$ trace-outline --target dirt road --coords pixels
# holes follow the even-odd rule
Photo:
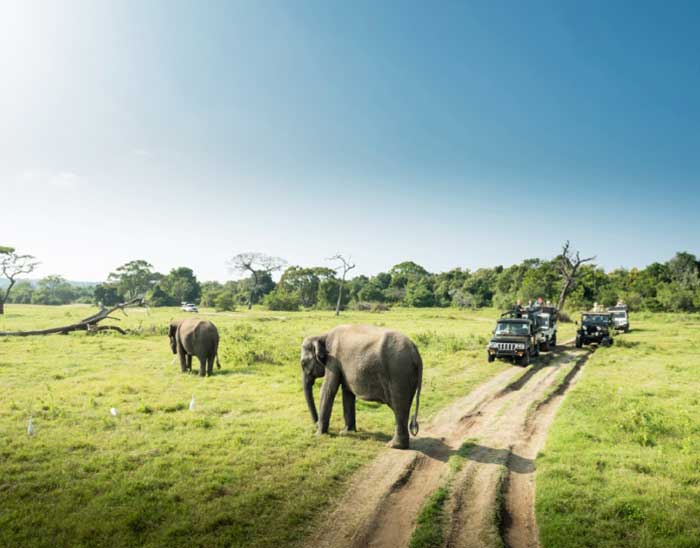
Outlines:
[[[499,374],[437,415],[416,439],[411,440],[411,450],[405,451],[387,449],[355,476],[349,491],[307,544],[314,547],[377,547],[396,548],[408,545],[419,513],[427,499],[449,480],[450,497],[445,506],[448,521],[444,544],[449,547],[535,547],[539,545],[534,510],[534,461],[546,438],[546,433],[566,392],[590,354],[590,350],[577,350],[568,344],[541,356],[535,365],[525,369],[515,366]],[[452,455],[460,455],[465,464],[451,477],[448,461]]]

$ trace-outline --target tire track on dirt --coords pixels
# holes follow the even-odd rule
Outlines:
[[[531,470],[519,472],[512,462],[506,462],[507,474],[504,482],[501,501],[501,536],[506,548],[539,548],[539,537],[535,513],[535,473],[534,464]],[[523,433],[511,452],[511,456],[516,455],[533,462],[544,446],[548,432],[569,388],[575,384],[581,369],[592,353],[590,351],[577,361],[554,391],[537,405],[527,419]]]
[[[502,399],[508,405],[489,415],[490,421],[481,429],[472,433],[476,441],[463,449],[467,462],[458,475],[450,503],[447,508],[450,517],[446,545],[455,548],[479,548],[505,545],[509,547],[539,546],[534,511],[534,461],[546,438],[546,432],[556,413],[555,401],[560,401],[570,383],[587,359],[591,351],[568,348],[548,366],[544,366],[533,374],[527,385],[520,387],[518,391],[505,394]],[[562,382],[557,385],[557,374],[563,369],[568,371]],[[555,391],[548,396],[548,391],[556,386]]]
[[[542,356],[539,363],[525,370],[513,367],[497,375],[438,414],[418,438],[412,440],[411,450],[403,451],[387,449],[366,467],[356,474],[349,489],[336,508],[305,545],[317,547],[365,546],[394,548],[407,545],[414,529],[416,518],[426,500],[445,480],[449,471],[448,458],[460,451],[465,439],[479,438],[479,442],[488,444],[468,448],[468,461],[458,476],[448,508],[453,514],[449,530],[448,544],[452,546],[484,546],[499,536],[494,516],[500,506],[496,502],[503,478],[502,470],[509,460],[527,468],[527,463],[510,456],[512,448],[522,433],[531,403],[541,398],[554,381],[559,370],[571,364],[577,355],[586,352],[560,346],[557,350]],[[485,542],[471,543],[463,541],[468,538],[482,538]]]

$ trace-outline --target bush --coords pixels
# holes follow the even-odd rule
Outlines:
[[[377,302],[372,305],[372,312],[378,313],[388,311],[390,310],[390,306],[386,304],[381,302]]]
[[[267,295],[264,300],[265,305],[267,306],[269,310],[282,311],[298,311],[301,303],[299,296],[296,292],[288,292],[275,290]]]
[[[233,311],[236,309],[234,295],[230,292],[225,290],[220,293],[214,297],[213,301],[217,311]]]

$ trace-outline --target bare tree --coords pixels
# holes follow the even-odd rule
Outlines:
[[[4,278],[8,280],[9,284],[5,290],[4,295],[0,295],[0,315],[4,314],[4,306],[8,299],[11,291],[17,281],[17,277],[33,272],[40,263],[31,255],[21,255],[16,253],[14,248],[0,246],[0,272]]]
[[[335,315],[338,316],[340,312],[343,290],[347,273],[357,266],[351,262],[351,257],[345,258],[339,253],[327,259],[330,261],[335,261],[338,265],[335,270],[342,273],[339,282],[339,289]]]
[[[249,292],[248,307],[249,311],[252,307],[255,296],[260,284],[262,275],[278,271],[286,264],[285,260],[279,257],[267,255],[262,253],[254,252],[244,252],[236,255],[231,259],[227,263],[231,272],[236,272],[242,274],[250,273],[253,282]]]
[[[566,299],[569,294],[575,287],[580,271],[579,269],[582,264],[595,260],[595,256],[582,259],[578,250],[574,253],[570,246],[568,239],[562,247],[562,252],[556,260],[558,268],[562,277],[562,287],[557,307],[558,310],[563,310]]]

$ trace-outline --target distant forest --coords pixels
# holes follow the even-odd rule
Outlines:
[[[251,301],[274,310],[335,309],[341,284],[336,271],[326,266],[280,268],[281,276],[277,283],[268,270],[256,271],[241,279],[222,283],[214,281],[200,282],[191,268],[178,267],[165,274],[156,272],[148,261],[136,260],[119,267],[102,283],[92,286],[71,284],[59,276],[48,276],[36,282],[17,281],[7,299],[7,303],[27,303],[57,305],[75,302],[113,304],[144,294],[149,306],[176,306],[183,302],[224,310],[232,310]],[[432,273],[414,262],[405,261],[371,277],[360,275],[347,279],[343,285],[341,308],[370,309],[390,306],[475,308],[484,307],[510,308],[518,299],[524,303],[541,297],[556,303],[561,291],[562,278],[556,257],[551,260],[529,259],[509,267],[499,266],[474,270],[456,268],[446,272]],[[586,309],[595,304],[612,305],[622,299],[632,310],[700,312],[700,264],[695,254],[680,252],[666,262],[652,264],[643,269],[618,269],[608,272],[592,263],[582,264],[577,279],[567,298],[566,307],[571,310]]]

